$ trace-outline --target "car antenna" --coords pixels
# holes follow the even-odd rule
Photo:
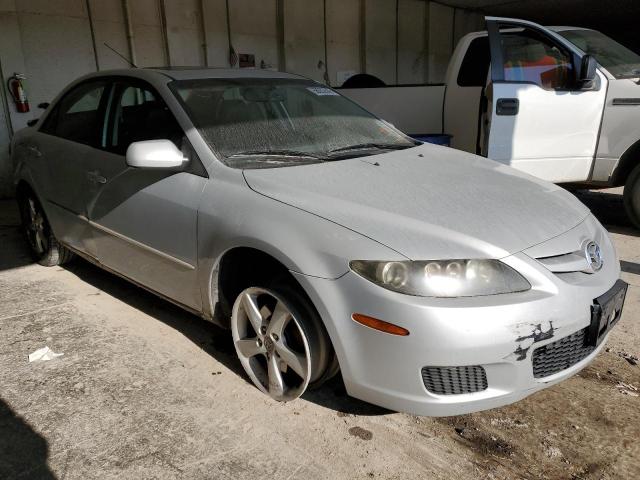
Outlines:
[[[138,66],[129,59],[113,48],[105,42],[103,42],[105,46],[115,53],[116,54],[123,59],[133,67],[135,68],[139,68]]]

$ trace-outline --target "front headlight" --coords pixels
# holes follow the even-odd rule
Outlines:
[[[350,262],[350,268],[355,272],[371,282],[390,290],[410,295],[429,297],[463,297],[492,295],[517,292],[528,290],[532,287],[525,278],[509,266],[497,260],[457,260],[435,261],[368,261],[356,260]]]

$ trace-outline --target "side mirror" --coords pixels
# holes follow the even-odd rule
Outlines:
[[[126,162],[128,166],[139,168],[166,169],[177,169],[186,164],[188,160],[180,150],[169,140],[149,140],[131,143],[126,152]]]
[[[580,71],[579,69],[578,80],[580,84],[583,88],[591,88],[596,78],[597,62],[595,58],[591,55],[585,55],[581,60]]]

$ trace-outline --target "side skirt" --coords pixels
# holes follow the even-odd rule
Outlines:
[[[205,313],[194,309],[188,306],[174,300],[134,280],[103,264],[96,258],[72,247],[64,243],[64,247],[69,249],[80,257],[86,260],[96,266],[133,284],[155,295],[160,298],[181,308],[186,311],[206,320],[213,323],[213,319],[205,315]]]

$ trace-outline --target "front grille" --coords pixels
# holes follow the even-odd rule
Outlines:
[[[483,367],[479,366],[462,366],[460,367],[422,367],[422,376],[424,384],[428,391],[435,394],[449,395],[479,392],[488,388],[486,373]]]
[[[595,347],[585,345],[585,340],[588,328],[586,328],[554,342],[538,348],[534,350],[532,358],[533,364],[533,373],[535,378],[540,378],[552,375],[568,368],[576,364],[585,358],[594,351]]]

